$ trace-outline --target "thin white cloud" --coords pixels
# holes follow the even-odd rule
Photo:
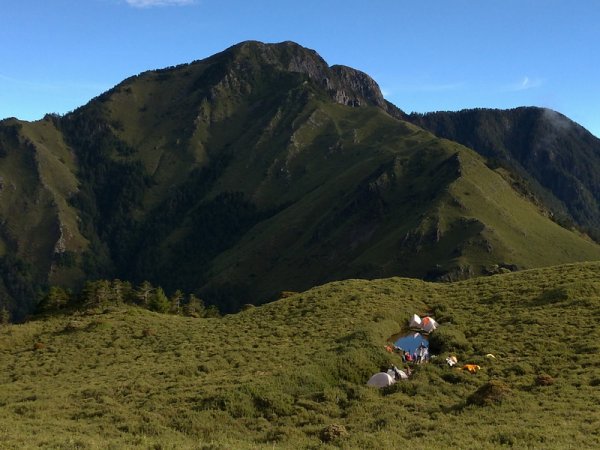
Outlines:
[[[184,6],[193,4],[196,0],[125,0],[127,4],[133,7],[138,8],[164,7],[165,6]]]
[[[525,76],[518,82],[508,86],[506,90],[515,91],[520,91],[532,89],[542,86],[543,80],[538,78],[534,79],[529,78],[528,76]]]

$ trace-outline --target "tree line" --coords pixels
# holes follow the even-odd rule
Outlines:
[[[180,290],[176,290],[171,296],[167,296],[161,287],[155,287],[146,280],[136,287],[131,282],[115,279],[113,280],[105,280],[87,281],[82,290],[76,295],[71,290],[58,286],[51,286],[41,300],[38,306],[38,313],[50,312],[63,310],[71,308],[92,308],[105,307],[123,304],[133,304],[155,312],[181,315],[189,317],[220,317],[219,309],[214,305],[205,305],[204,301],[193,294],[185,294]]]

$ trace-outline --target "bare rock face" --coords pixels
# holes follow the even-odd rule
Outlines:
[[[319,86],[325,89],[335,102],[353,107],[366,106],[378,106],[385,110],[389,109],[378,85],[370,76],[358,70],[345,66],[339,65],[329,66],[316,52],[289,41],[276,44],[266,44],[254,41],[248,41],[237,45],[226,51],[231,51],[234,55],[236,69],[246,73],[254,63],[261,63],[256,68],[264,68],[265,64],[284,72],[300,73],[307,75],[309,79]]]
[[[346,66],[336,65],[331,67],[331,71],[334,76],[332,86],[335,93],[334,98],[337,102],[351,106],[362,106],[371,105],[380,107],[386,110],[386,104],[378,84],[368,75],[363,72],[351,68]]]

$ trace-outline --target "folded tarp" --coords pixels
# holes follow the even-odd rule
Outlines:
[[[447,358],[446,359],[447,364],[451,367],[457,364],[457,357],[455,356],[451,356]]]

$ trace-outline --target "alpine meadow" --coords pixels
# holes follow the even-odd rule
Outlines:
[[[300,449],[497,448],[599,448],[600,319],[600,140],[561,113],[546,108],[486,109],[409,114],[385,99],[376,81],[356,68],[329,64],[313,50],[289,41],[273,44],[247,40],[203,60],[133,75],[74,111],[30,122],[8,117],[0,122],[0,448]],[[415,359],[396,343],[406,333],[421,333],[429,354]],[[437,328],[424,331],[408,325],[413,314],[431,317]],[[389,385],[379,388],[366,385],[371,375],[389,372]]]

